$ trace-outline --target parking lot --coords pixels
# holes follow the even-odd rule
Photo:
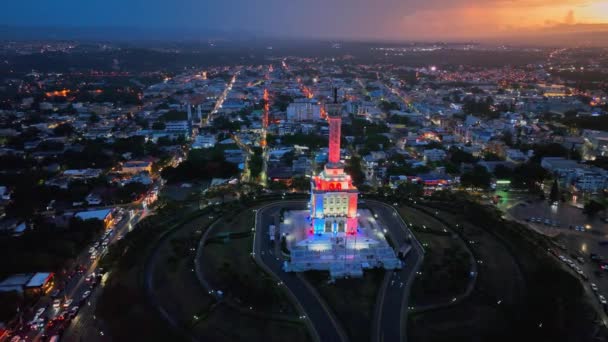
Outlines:
[[[582,209],[563,203],[552,205],[545,201],[529,201],[518,203],[508,210],[507,215],[527,225],[538,232],[553,238],[558,247],[552,253],[561,260],[565,266],[580,277],[588,293],[603,310],[607,310],[605,297],[608,293],[608,224],[602,221],[602,216],[598,215],[591,217],[583,213]],[[608,325],[608,321],[604,320],[604,324]]]

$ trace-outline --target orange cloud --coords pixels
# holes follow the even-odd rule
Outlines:
[[[586,24],[586,29],[598,29],[605,30],[603,24],[608,23],[608,11],[603,18],[597,16],[597,8],[603,6],[607,2],[599,1],[569,0],[497,0],[490,7],[487,1],[484,6],[481,2],[474,1],[466,6],[439,7],[422,9],[408,14],[402,18],[398,25],[400,31],[421,40],[442,37],[446,39],[475,39],[491,37],[499,37],[516,34],[526,34],[539,32],[565,26],[578,30]],[[574,14],[579,12],[583,13],[582,21]]]

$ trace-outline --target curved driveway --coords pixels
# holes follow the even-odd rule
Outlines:
[[[254,258],[259,265],[284,284],[299,310],[303,313],[315,341],[347,341],[346,335],[326,304],[308,282],[298,275],[284,272],[282,268],[282,258],[276,255],[280,249],[271,242],[269,236],[269,225],[276,224],[275,220],[280,214],[280,209],[286,207],[294,209],[306,209],[306,201],[283,201],[272,203],[258,209],[256,213],[256,225],[253,246]],[[279,245],[279,239],[275,242]]]
[[[399,214],[393,207],[381,202],[366,199],[364,205],[373,210],[388,231],[389,235],[397,250],[409,240],[412,248],[406,258],[402,269],[387,272],[377,300],[372,336],[372,341],[407,341],[407,335],[406,331],[409,293],[416,274],[422,263],[424,251],[422,246],[411,232]]]

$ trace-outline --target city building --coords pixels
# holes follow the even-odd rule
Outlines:
[[[192,148],[195,149],[210,148],[214,147],[217,142],[215,136],[211,134],[206,134],[208,135],[197,135],[192,145]]]
[[[122,172],[125,173],[131,174],[135,174],[143,172],[151,173],[152,167],[152,162],[148,161],[127,161],[129,162],[125,162],[122,166]]]
[[[304,98],[302,99],[296,99],[294,102],[289,104],[287,108],[287,120],[292,122],[295,121],[310,121],[317,120],[321,119],[321,106],[316,100]]]
[[[571,186],[573,191],[597,193],[602,191],[608,187],[608,171],[597,167],[590,167],[589,165],[581,164],[574,160],[570,160],[560,157],[546,157],[541,160],[541,166],[556,175],[561,185],[567,187]]]
[[[447,155],[445,151],[441,149],[427,149],[423,151],[424,161],[429,162],[434,162],[441,161],[445,159]]]
[[[113,216],[112,209],[101,209],[99,210],[83,211],[75,214],[75,217],[80,219],[84,221],[92,219],[96,219],[102,221],[104,224],[104,228],[108,227],[112,224],[113,220]]]
[[[29,295],[34,295],[43,294],[49,291],[54,286],[54,273],[48,272],[40,272],[36,273],[32,273],[14,274],[4,279],[0,284],[0,292],[16,291],[21,293],[25,293]]]

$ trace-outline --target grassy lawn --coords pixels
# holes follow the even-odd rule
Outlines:
[[[461,237],[468,242],[476,260],[483,261],[477,264],[478,273],[475,288],[468,299],[457,305],[437,310],[409,316],[408,330],[411,340],[432,341],[442,341],[444,335],[447,334],[457,340],[468,340],[472,336],[481,336],[501,341],[501,335],[515,323],[509,317],[514,309],[522,304],[524,281],[518,266],[508,250],[493,237],[466,221],[442,211],[431,210],[430,213],[450,223],[453,229],[458,229]],[[434,275],[433,265],[440,261],[436,254],[439,249],[433,246],[439,241],[454,240],[446,236],[417,232],[417,237],[428,244],[422,270],[423,274],[414,282],[411,301],[416,305],[424,305],[432,302],[433,296],[429,291],[435,287],[446,288],[446,285],[433,285],[431,279],[436,278],[440,282],[441,273]],[[451,253],[446,249],[441,250],[448,259]],[[451,293],[458,294],[463,292],[465,283],[459,290]],[[469,267],[468,259],[464,259],[461,264]],[[440,297],[444,302],[450,298]],[[468,269],[463,270],[468,274]]]
[[[434,206],[427,211],[432,214],[438,211],[438,217],[451,225],[458,223],[465,240],[474,242],[470,245],[477,260],[479,272],[475,289],[467,300],[454,306],[409,316],[408,332],[410,340],[421,341],[470,341],[473,336],[478,340],[489,341],[541,340],[572,341],[591,341],[596,333],[605,336],[605,330],[594,323],[595,315],[584,296],[579,280],[562,269],[547,253],[542,240],[516,224],[499,220],[482,207],[450,201],[427,204]]]
[[[271,320],[263,317],[248,315],[235,311],[235,309],[226,305],[219,305],[213,313],[192,328],[195,335],[204,337],[203,341],[241,341],[300,342],[311,341],[306,326],[298,322],[295,323],[284,321]]]
[[[201,261],[204,274],[213,288],[221,290],[228,296],[244,307],[253,307],[257,310],[268,313],[297,315],[295,309],[283,291],[270,276],[263,272],[254,261],[250,254],[252,250],[253,235],[249,234],[254,226],[254,214],[252,210],[248,209],[233,217],[225,216],[216,223],[207,240],[214,242],[206,245],[203,249]],[[231,233],[237,237],[228,237],[227,233]]]
[[[159,248],[158,255],[158,261],[154,270],[153,287],[160,305],[169,313],[179,321],[180,325],[189,328],[195,315],[202,315],[210,311],[215,300],[204,291],[192,269],[194,252],[189,248],[195,248],[202,233],[210,222],[209,216],[207,215],[188,223]]]
[[[109,254],[102,260],[101,265],[111,272],[97,303],[96,313],[102,320],[113,339],[118,341],[135,340],[180,340],[184,338],[174,331],[169,326],[158,314],[156,310],[148,301],[143,288],[143,282],[144,264],[150,248],[162,233],[176,222],[176,218],[162,214],[149,217],[139,223],[137,227],[120,241],[111,246]]]
[[[254,236],[250,233],[254,225],[254,214],[250,207],[235,215],[225,215],[218,220],[208,238],[209,243],[204,246],[200,261],[206,278],[213,288],[222,291],[226,299],[237,306],[224,304],[218,305],[208,317],[196,324],[193,328],[197,336],[204,336],[209,340],[218,340],[237,341],[244,340],[259,341],[310,341],[306,325],[297,320],[297,312],[282,288],[278,287],[275,281],[258,267],[250,255]]]
[[[363,278],[338,279],[335,283],[328,283],[329,276],[329,272],[307,272],[303,274],[309,282],[315,287],[321,296],[333,311],[343,327],[351,341],[356,342],[370,341],[371,335],[372,325],[376,300],[384,275],[384,270],[369,270],[364,272]]]
[[[411,306],[424,306],[449,302],[454,297],[463,294],[470,280],[470,256],[462,240],[456,235],[444,230],[445,226],[434,218],[419,211],[408,207],[402,207],[398,210],[406,222],[413,225],[412,230],[425,249],[424,261],[420,271],[422,275],[418,276],[412,287],[410,301]]]
[[[210,216],[220,217],[223,213],[217,210],[189,220],[184,220],[191,215],[187,210],[164,210],[162,215],[146,218],[148,222],[127,235],[113,250],[105,262],[112,274],[100,298],[97,313],[103,320],[114,340],[181,341],[186,337],[174,331],[149,302],[143,290],[143,268],[149,249],[163,232],[181,221],[185,221],[164,243],[159,246],[152,285],[155,296],[162,308],[184,329],[202,340],[256,340],[283,341],[288,340],[296,342],[310,340],[306,326],[297,320],[291,321],[288,317],[270,317],[267,313],[276,311],[286,315],[295,311],[281,290],[268,284],[269,278],[258,269],[249,256],[252,241],[250,236],[231,240],[226,244],[211,244],[211,248],[232,266],[246,269],[239,282],[223,287],[219,282],[216,287],[224,289],[227,296],[237,293],[242,297],[243,308],[237,308],[215,300],[205,292],[192,270],[194,253],[191,248],[196,247],[201,236],[211,221]],[[250,231],[253,223],[252,215],[243,214],[229,220],[233,226],[246,225]],[[248,310],[249,303],[261,303],[258,295],[270,303],[261,306],[255,310]],[[231,284],[229,274],[222,274],[217,279]],[[232,213],[237,208],[233,206],[225,211]],[[252,212],[249,208],[242,213]]]

